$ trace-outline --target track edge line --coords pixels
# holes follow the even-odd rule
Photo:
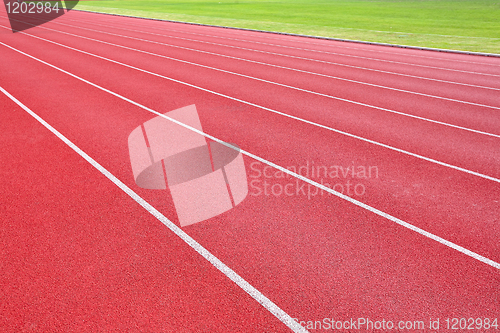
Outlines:
[[[500,54],[470,51],[424,47],[376,42],[346,39],[330,37],[307,35],[283,32],[254,29],[207,24],[191,22],[179,21],[164,19],[143,17],[130,15],[111,13],[100,12],[78,9],[72,9],[75,11],[107,15],[117,16],[140,19],[184,24],[202,26],[221,28],[265,33],[292,36],[326,40],[346,42],[353,43],[391,47],[403,48],[408,49],[429,51],[450,53],[457,54],[474,55],[490,57],[496,57],[500,58]]]

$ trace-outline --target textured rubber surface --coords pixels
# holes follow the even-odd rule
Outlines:
[[[12,35],[3,8],[0,20],[0,86],[50,124],[171,220],[178,223],[169,191],[141,189],[135,185],[126,141],[132,130],[156,115],[25,55],[29,55],[161,113],[195,103],[205,132],[279,165],[294,168],[308,178],[344,189],[345,194],[496,262],[500,262],[499,183],[421,159],[221,96],[226,95],[492,177],[500,179],[500,139],[285,87],[290,86],[494,134],[500,135],[499,110],[500,62],[497,58],[383,47],[304,38],[93,14],[73,11],[56,21]],[[2,223],[0,227],[1,331],[120,332],[287,332],[288,328],[12,101],[0,93]],[[430,320],[452,318],[499,318],[499,270],[294,178],[281,175],[264,164],[244,156],[251,193],[232,211],[182,229],[292,317],[307,322],[331,318],[344,321],[361,317],[382,321],[424,321],[427,332]],[[223,57],[215,53],[421,93],[417,95]],[[212,55],[153,43],[146,40],[212,52]],[[206,66],[202,67],[165,58],[175,58]],[[458,101],[441,100],[421,94],[440,96]],[[460,101],[483,104],[477,107]],[[165,76],[159,77],[134,68]]]

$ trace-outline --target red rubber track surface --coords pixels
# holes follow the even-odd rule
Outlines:
[[[156,115],[21,53],[25,53],[161,113],[196,103],[204,132],[280,166],[310,166],[306,178],[351,188],[348,196],[498,263],[500,252],[500,58],[393,48],[129,18],[72,11],[54,21],[16,34],[11,31],[4,8],[0,6],[0,85],[176,224],[178,220],[169,192],[145,190],[134,184],[126,140],[133,129]],[[287,327],[2,92],[0,99],[1,212],[0,237],[0,332],[289,332]],[[270,167],[262,174],[266,165],[244,156],[251,192],[241,204],[224,214],[182,229],[303,326],[327,318],[343,321],[364,317],[374,321],[424,321],[427,332],[430,320],[439,319],[444,332],[446,318],[500,318],[500,270],[292,177],[278,178]],[[490,177],[484,178],[217,95],[209,90]],[[378,172],[366,178],[342,172],[334,178],[309,174],[313,166],[370,167]],[[281,188],[292,183],[293,195],[277,195],[271,190]],[[124,64],[206,89],[199,89],[128,67]],[[326,331],[322,326],[308,331]],[[264,194],[264,181],[270,184]],[[331,76],[370,84],[336,79]]]

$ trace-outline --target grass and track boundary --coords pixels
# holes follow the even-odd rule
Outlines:
[[[500,0],[325,0],[222,0],[218,1],[202,0],[81,0],[76,8],[87,11],[194,24],[269,32],[347,41],[368,42],[373,44],[390,45],[427,49],[464,51],[465,53],[500,54]]]
[[[375,42],[330,37],[308,35],[291,33],[286,32],[272,31],[226,26],[208,24],[191,22],[179,21],[164,19],[130,15],[111,13],[94,11],[79,9],[72,9],[75,10],[91,13],[126,17],[131,18],[142,19],[175,23],[222,28],[246,31],[260,32],[274,34],[294,36],[310,38],[355,43],[393,47],[441,52],[455,53],[459,54],[476,55],[492,57],[500,57],[500,54],[492,53],[468,51],[435,48],[416,46]]]

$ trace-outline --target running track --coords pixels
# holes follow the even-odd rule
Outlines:
[[[367,318],[373,321],[424,321],[427,332],[429,320],[440,318],[440,331],[445,331],[445,318],[500,318],[500,58],[413,50],[111,16],[73,11],[48,24],[12,34],[3,5],[0,20],[0,149],[1,163],[0,288],[0,332],[305,332],[291,318],[302,322]],[[208,137],[238,144],[244,153],[249,182],[254,180],[249,196],[236,208],[214,218],[180,229],[169,192],[140,189],[134,184],[126,140],[133,129],[160,113],[195,104]],[[370,167],[377,172],[366,178],[348,173],[329,178],[311,174],[312,166]],[[269,166],[310,166],[300,180],[294,175],[264,177],[277,171]],[[293,195],[264,194],[263,180],[279,189],[292,183]],[[341,183],[345,195],[334,195],[316,187],[324,183]],[[189,236],[199,244],[188,246]],[[205,258],[194,249],[206,249]],[[222,264],[208,262],[216,256]],[[370,331],[351,328],[345,332]],[[317,327],[309,332],[326,331]]]

